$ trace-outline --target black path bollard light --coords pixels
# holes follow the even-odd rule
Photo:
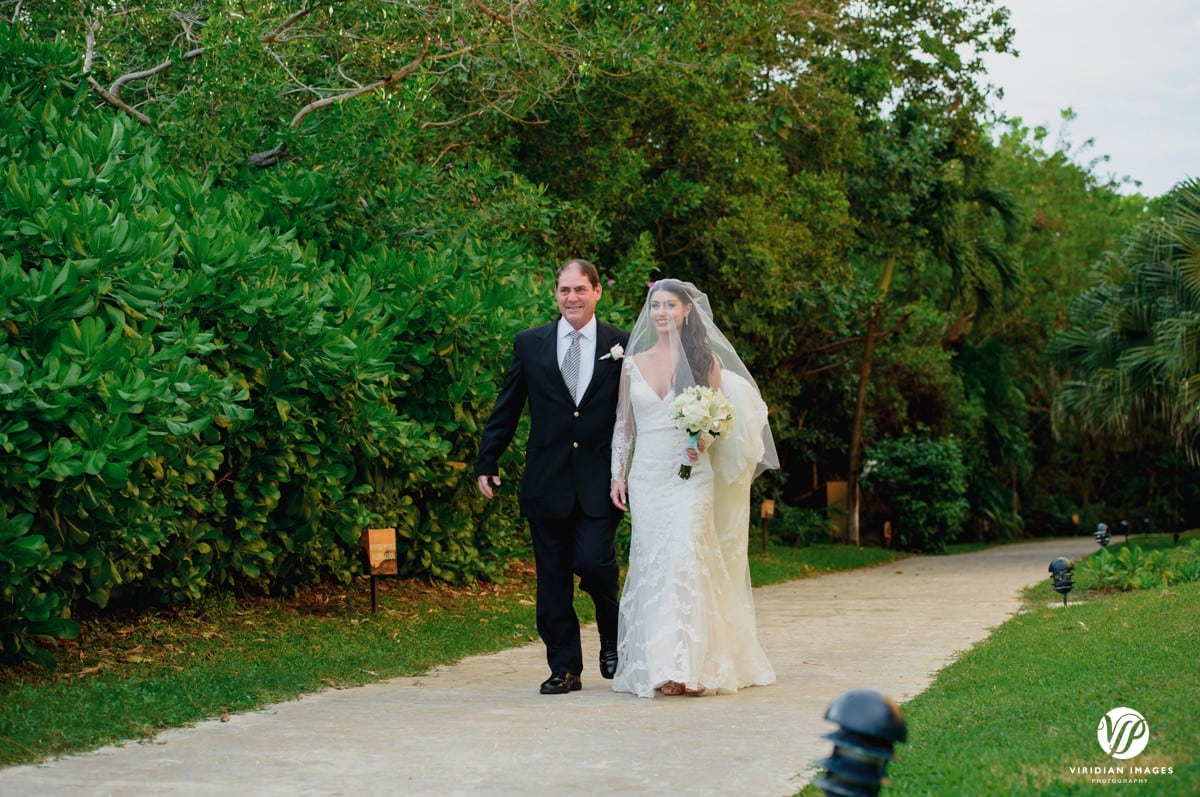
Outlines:
[[[879,794],[881,786],[886,784],[886,766],[894,756],[893,748],[896,742],[906,741],[906,723],[898,706],[877,690],[864,688],[849,691],[837,697],[826,711],[824,719],[837,723],[840,728],[824,737],[835,742],[832,755],[814,762],[827,770],[814,784],[827,794],[839,797],[867,797]]]
[[[1102,522],[1097,524],[1094,534],[1097,543],[1103,547],[1107,547],[1110,542],[1110,535],[1108,529],[1108,525]]]
[[[1144,516],[1142,523],[1142,530],[1144,534],[1150,534],[1152,531],[1152,524],[1151,520],[1148,516]]]
[[[1119,524],[1120,530],[1125,538],[1125,542],[1128,543],[1128,539],[1130,532],[1130,524],[1128,520],[1122,519]]]
[[[1054,589],[1062,595],[1063,605],[1067,606],[1067,594],[1073,587],[1073,564],[1071,560],[1064,557],[1057,557],[1049,565]]]

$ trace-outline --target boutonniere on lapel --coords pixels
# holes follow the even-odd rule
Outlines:
[[[624,356],[624,350],[621,344],[617,344],[610,348],[608,353],[599,358],[600,361],[611,359],[615,361],[621,360]]]

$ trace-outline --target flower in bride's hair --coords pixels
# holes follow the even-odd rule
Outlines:
[[[608,353],[599,358],[601,361],[609,359],[613,359],[615,361],[621,360],[624,356],[624,350],[622,345],[618,343],[611,347]]]

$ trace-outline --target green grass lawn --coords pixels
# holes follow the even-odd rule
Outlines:
[[[909,741],[896,747],[897,758],[887,769],[893,785],[884,795],[1200,795],[1200,725],[1196,708],[1200,703],[1200,582],[1126,592],[1071,592],[1065,608],[1047,580],[1025,592],[1025,610],[995,630],[989,637],[939,673],[929,689],[903,706]],[[1098,744],[1097,729],[1106,712],[1117,707],[1132,707],[1146,718],[1151,738],[1143,753],[1130,760],[1112,759]],[[1132,537],[1130,544],[1149,549],[1170,547],[1170,536]],[[800,793],[807,797],[823,793],[811,785]],[[1136,782],[1102,783],[1098,779],[1127,779]]]
[[[459,587],[380,578],[378,613],[371,613],[369,586],[365,579],[347,589],[335,585],[312,590],[295,599],[212,600],[183,611],[112,617],[84,622],[81,641],[58,648],[59,668],[50,674],[28,669],[0,669],[0,766],[41,761],[48,757],[86,751],[112,742],[153,737],[159,731],[234,712],[246,711],[329,687],[347,687],[399,676],[416,675],[470,655],[497,651],[536,640],[533,571],[527,562],[513,566],[505,582]],[[765,557],[755,549],[750,556],[753,583],[760,585],[872,565],[898,556],[888,551],[821,544],[803,548],[771,547]],[[580,593],[576,605],[582,621],[593,620],[590,600]]]

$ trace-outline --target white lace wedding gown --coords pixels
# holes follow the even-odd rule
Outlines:
[[[659,397],[629,360],[630,396],[637,428],[627,480],[632,524],[630,563],[621,598],[618,637],[619,665],[613,681],[614,690],[651,698],[666,681],[681,682],[690,689],[704,688],[708,692],[735,692],[738,688],[774,683],[775,675],[757,637],[746,553],[749,521],[749,489],[761,444],[755,454],[754,442],[737,438],[738,419],[760,411],[761,400],[743,379],[724,371],[723,388],[735,411],[734,433],[717,439],[694,465],[689,480],[677,476],[686,435],[674,426],[669,409],[674,393]]]

